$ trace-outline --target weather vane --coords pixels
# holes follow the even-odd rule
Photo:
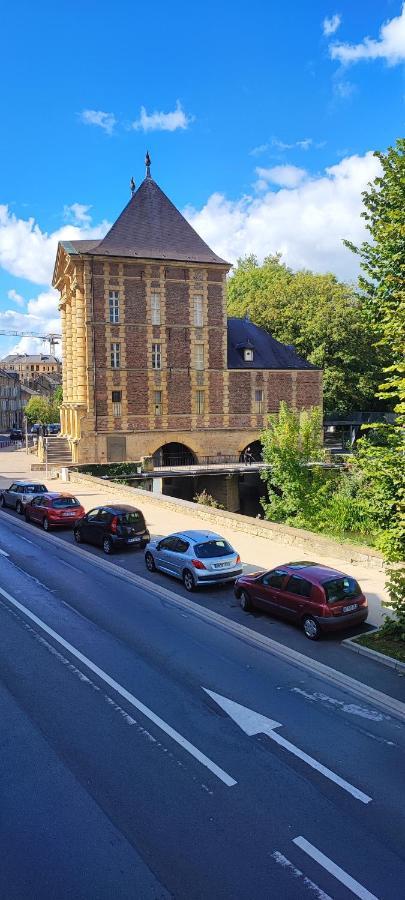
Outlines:
[[[145,161],[146,169],[146,177],[150,178],[151,176],[150,169],[151,161],[148,150],[146,153]]]
[[[135,182],[133,177],[131,177],[130,186],[132,196],[134,195],[136,188]]]

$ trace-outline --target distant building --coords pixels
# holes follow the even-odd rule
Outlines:
[[[0,365],[7,371],[16,372],[22,382],[27,384],[41,375],[50,375],[59,377],[59,384],[62,376],[62,362],[52,355],[40,354],[10,354],[0,361]]]
[[[322,404],[322,372],[296,354],[293,348],[279,343],[265,331],[245,319],[226,318],[226,276],[231,266],[206,245],[150,176],[150,162],[147,158],[147,176],[103,240],[63,240],[58,246],[53,282],[61,295],[63,358],[63,380],[62,431],[69,439],[75,463],[133,460],[152,454],[157,461],[239,455],[257,442],[269,412],[276,413],[282,400],[299,409]]]
[[[10,373],[0,368],[0,433],[8,432],[13,427],[21,428],[23,419],[23,406],[25,405],[22,397],[21,386],[17,373]]]

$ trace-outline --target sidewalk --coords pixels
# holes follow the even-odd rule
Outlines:
[[[31,473],[31,462],[36,461],[36,456],[26,455],[25,450],[0,450],[0,489],[10,484],[11,480],[28,478],[46,483],[50,490],[65,490],[76,495],[87,511],[95,506],[112,502],[111,492],[106,493],[89,485],[74,481],[74,473],[71,481],[67,484],[46,477],[44,472]],[[283,543],[235,530],[230,527],[220,529],[223,535],[239,552],[243,561],[251,567],[261,569],[268,569],[297,558],[298,549],[294,547],[290,548]],[[356,578],[361,585],[369,601],[369,624],[378,626],[383,621],[384,615],[381,604],[387,597],[384,587],[385,577],[384,573],[358,564],[354,565],[339,558],[337,543],[337,556],[327,556],[320,553],[316,553],[316,561],[344,571]],[[210,528],[198,516],[194,517],[159,507],[145,492],[145,499],[140,500],[139,495],[134,495],[134,506],[141,505],[152,536],[161,536],[173,531]],[[117,484],[116,499],[120,500],[120,486]],[[128,503],[128,495],[123,502]]]

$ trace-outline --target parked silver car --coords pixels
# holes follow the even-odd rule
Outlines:
[[[48,488],[44,484],[38,483],[34,483],[30,481],[14,481],[9,488],[3,490],[0,494],[0,507],[10,507],[16,509],[21,515],[23,512],[27,503],[37,496],[47,492]]]
[[[182,580],[187,591],[192,591],[198,586],[206,584],[214,584],[234,581],[242,572],[241,560],[239,555],[224,538],[214,532],[193,530],[170,535],[162,539],[151,541],[145,554],[145,560],[148,570],[152,572],[158,569]]]

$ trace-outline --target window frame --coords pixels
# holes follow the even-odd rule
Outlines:
[[[159,326],[161,325],[161,296],[160,292],[156,291],[152,291],[150,300],[151,316],[151,324]]]
[[[260,415],[264,414],[264,390],[259,388],[255,388],[254,407],[255,414]],[[260,398],[258,398],[257,394],[260,394]]]
[[[161,389],[155,389],[154,392],[154,416],[162,416],[163,412],[163,393]],[[161,398],[157,401],[157,395]]]
[[[109,320],[110,324],[119,324],[120,320],[120,300],[119,291],[115,290],[109,290]]]
[[[205,367],[205,344],[202,342],[195,342],[195,369],[198,371],[204,371]]]
[[[153,342],[151,346],[151,355],[152,369],[159,372],[162,368],[162,342]]]
[[[205,413],[205,390],[197,388],[196,391],[196,415],[203,416]],[[202,404],[201,402],[202,399]]]
[[[194,311],[194,326],[200,328],[204,326],[204,310],[203,303],[204,299],[203,294],[195,294],[193,299]]]
[[[116,369],[120,369],[121,357],[121,342],[111,342],[110,347],[110,356],[111,368]]]

